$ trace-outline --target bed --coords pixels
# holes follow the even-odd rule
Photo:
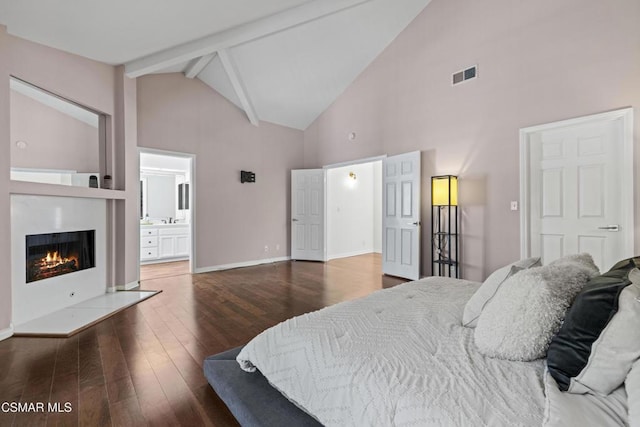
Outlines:
[[[557,385],[549,373],[544,359],[517,361],[488,356],[479,350],[474,339],[475,328],[463,326],[466,307],[484,284],[457,279],[430,277],[376,292],[366,297],[295,317],[263,332],[245,346],[206,359],[203,368],[208,381],[243,426],[315,426],[319,425],[356,426],[537,426],[566,425],[566,419],[581,420],[588,425],[626,425],[628,421],[627,395],[622,385],[607,395],[591,394],[587,396],[557,392]],[[579,407],[584,401],[588,407],[604,414],[602,419]],[[520,270],[510,267],[509,277]]]

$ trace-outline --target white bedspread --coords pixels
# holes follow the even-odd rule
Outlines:
[[[242,369],[250,372],[258,368],[270,383],[296,404],[326,426],[541,426],[544,410],[543,361],[515,362],[486,358],[475,349],[472,329],[461,327],[463,307],[477,287],[478,283],[446,278],[428,278],[380,291],[360,299],[343,303],[290,319],[265,331],[252,340],[237,356]]]

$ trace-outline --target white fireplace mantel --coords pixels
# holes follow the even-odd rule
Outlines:
[[[108,252],[109,242],[107,222],[108,201],[104,198],[78,197],[55,197],[33,194],[25,195],[12,193],[11,197],[12,311],[12,322],[16,326],[45,315],[106,293],[107,292]],[[95,267],[34,282],[26,283],[26,235],[75,231],[81,230],[95,230]]]
[[[36,195],[47,196],[72,197],[90,198],[99,199],[116,200],[125,198],[125,192],[121,190],[115,190],[96,188],[72,186],[12,180],[10,182],[10,194]]]

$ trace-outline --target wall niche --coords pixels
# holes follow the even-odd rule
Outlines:
[[[106,172],[106,115],[43,89],[15,77],[10,77],[10,114],[11,180],[86,187],[102,186],[103,182],[102,178]]]

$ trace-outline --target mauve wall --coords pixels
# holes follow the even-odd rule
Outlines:
[[[242,111],[197,79],[188,79],[181,74],[145,75],[138,79],[138,143],[140,147],[196,154],[195,207],[196,270],[238,263],[289,256],[289,231],[290,169],[303,167],[303,132],[261,121],[259,128],[252,126]],[[240,183],[240,170],[256,172],[256,183]]]
[[[95,61],[35,43],[13,36],[7,35],[10,46],[9,66],[11,74],[25,81],[76,102],[107,114],[114,114],[114,86],[115,82],[114,67]]]
[[[97,128],[24,95],[12,90],[10,95],[11,105],[10,131],[11,147],[11,166],[21,168],[59,169],[72,170],[79,172],[100,172],[99,157],[99,137]],[[27,143],[26,149],[21,149],[16,146],[15,142],[20,140]]]
[[[422,150],[423,186],[428,187],[430,175],[453,173],[460,176],[460,203],[462,207],[463,277],[480,281],[495,268],[519,257],[519,212],[510,212],[509,201],[519,199],[519,128],[626,107],[640,105],[640,1],[620,0],[613,3],[595,0],[534,1],[489,0],[482,2],[467,0],[433,0],[399,37],[369,66],[335,103],[305,131],[305,167],[314,167],[358,158]],[[429,191],[426,187],[422,193],[423,239],[423,274],[430,274],[429,222],[430,218]],[[452,73],[478,63],[480,78],[454,87],[450,83]],[[640,127],[640,113],[635,111],[635,141]],[[358,134],[355,142],[349,142],[347,136],[352,130]],[[636,199],[636,226],[640,226],[639,206]],[[636,148],[635,159],[638,166],[640,150]],[[640,246],[636,231],[636,248]]]

